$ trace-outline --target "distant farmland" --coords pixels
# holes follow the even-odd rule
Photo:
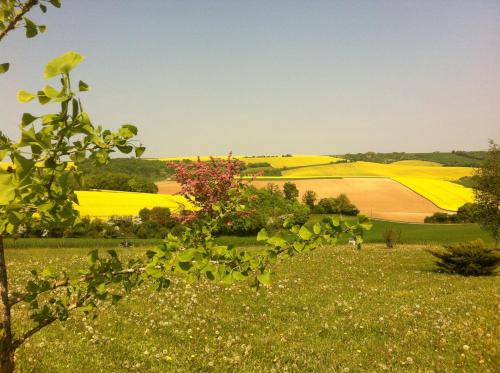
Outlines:
[[[331,156],[317,155],[295,155],[291,156],[233,156],[233,158],[239,159],[247,164],[256,163],[267,163],[271,166],[278,169],[287,168],[300,167],[329,164],[339,161],[341,158]],[[169,157],[165,158],[159,158],[159,160],[172,161],[176,161],[187,160],[196,161],[199,157]],[[201,156],[199,160],[206,161],[211,158],[207,156]],[[216,156],[213,158],[227,158],[227,156]]]
[[[425,217],[437,212],[443,211],[430,201],[397,182],[386,178],[344,178],[340,179],[313,179],[293,180],[300,192],[300,196],[307,190],[314,190],[319,198],[330,197],[335,197],[342,193],[346,193],[356,206],[360,209],[361,213],[374,218],[407,222],[422,222]],[[179,192],[179,185],[174,181],[165,181],[157,183],[159,193],[172,194]],[[286,180],[256,180],[251,183],[260,188],[272,182],[282,187]]]

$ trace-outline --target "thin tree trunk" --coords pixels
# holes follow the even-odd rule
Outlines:
[[[0,296],[1,300],[0,309],[1,326],[2,326],[0,337],[0,372],[5,373],[10,373],[14,371],[14,353],[12,343],[11,316],[8,292],[8,283],[7,270],[4,253],[3,236],[0,234]]]

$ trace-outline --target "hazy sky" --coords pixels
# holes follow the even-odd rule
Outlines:
[[[330,154],[371,151],[424,151],[486,148],[488,137],[500,141],[500,1],[377,0],[365,1],[243,1],[63,0],[62,9],[49,8],[48,14],[32,13],[33,20],[47,25],[46,34],[27,40],[22,29],[14,31],[0,45],[0,62],[11,61],[11,70],[0,78],[0,129],[16,139],[22,112],[40,113],[38,104],[19,104],[14,97],[18,89],[36,90],[46,84],[42,72],[47,61],[69,50],[77,51],[88,57],[75,72],[75,78],[85,80],[94,89],[83,96],[84,105],[95,123],[114,128],[123,123],[135,123],[140,129],[139,137],[148,149],[146,156],[225,154],[231,150],[236,154]]]

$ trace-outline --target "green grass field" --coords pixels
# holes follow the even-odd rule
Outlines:
[[[465,241],[471,241],[477,239],[481,239],[486,243],[491,244],[492,240],[486,231],[482,230],[477,224],[419,224],[399,223],[377,220],[372,220],[373,226],[371,230],[365,233],[365,243],[383,243],[383,233],[387,228],[391,227],[402,230],[401,244],[442,244]],[[218,239],[220,243],[224,244],[243,245],[258,245],[255,236],[223,236]],[[322,217],[322,215],[312,215],[310,222],[316,221]],[[341,242],[347,243],[347,238]],[[345,218],[349,220],[353,218]]]
[[[245,284],[225,285],[203,282],[189,286],[174,278],[172,288],[159,293],[149,290],[146,284],[127,297],[116,307],[108,305],[101,308],[96,319],[77,313],[65,323],[55,323],[38,334],[18,351],[16,362],[19,371],[48,372],[114,372],[118,371],[179,372],[352,372],[377,371],[446,372],[453,371],[478,372],[497,371],[499,344],[498,277],[469,278],[435,273],[431,256],[420,245],[388,250],[379,245],[371,245],[360,251],[347,247],[326,247],[281,263],[275,268],[276,275],[271,286],[256,293]],[[74,272],[85,259],[85,249],[28,249],[6,251],[13,291],[26,281],[31,268],[42,268],[49,265]],[[23,308],[15,307],[14,322],[27,328],[28,320]],[[134,255],[142,253],[143,249],[121,250],[121,254]]]
[[[389,227],[393,227],[402,231],[401,243],[406,244],[443,244],[447,243],[474,240],[479,238],[488,243],[493,242],[486,231],[482,230],[477,224],[417,224],[399,223],[376,220],[372,220],[373,225],[372,229],[365,234],[365,241],[368,243],[383,243],[382,233]],[[124,239],[53,238],[23,238],[18,240],[8,239],[5,240],[6,247],[11,248],[112,248],[119,246]],[[218,242],[222,244],[245,245],[257,245],[256,236],[253,235],[249,236],[224,236],[217,238]],[[130,241],[137,247],[141,247],[161,243],[161,239],[131,239]],[[322,217],[322,215],[311,215],[311,223]]]

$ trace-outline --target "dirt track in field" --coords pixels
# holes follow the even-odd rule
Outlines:
[[[424,218],[436,212],[443,211],[428,200],[402,185],[390,179],[382,178],[344,178],[342,179],[317,179],[291,180],[298,188],[301,196],[307,190],[312,190],[316,192],[318,199],[328,197],[335,197],[341,193],[346,194],[353,203],[360,209],[361,213],[369,217],[387,220],[410,222],[423,222]],[[179,185],[173,181],[163,181],[157,183],[159,193],[172,194],[179,192]],[[271,182],[281,187],[287,181],[278,181],[256,180],[251,183],[257,187],[264,187]]]

